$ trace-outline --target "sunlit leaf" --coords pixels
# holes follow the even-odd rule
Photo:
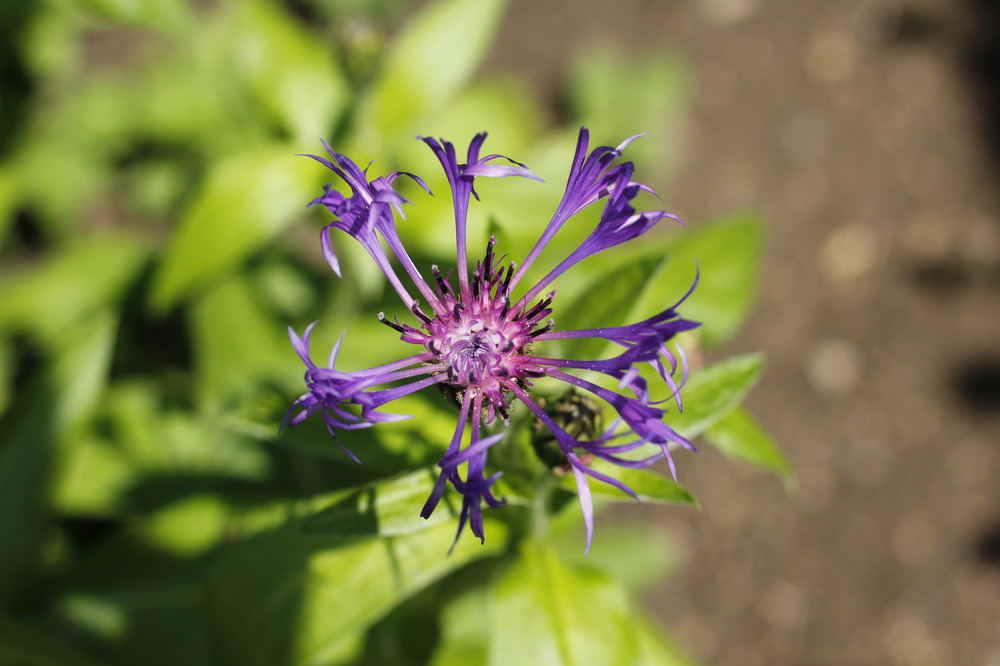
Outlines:
[[[31,270],[0,279],[0,331],[26,330],[58,348],[66,342],[66,333],[77,324],[120,298],[148,255],[143,244],[126,236],[91,235],[53,254],[51,258]]]
[[[284,328],[263,309],[253,291],[253,284],[242,275],[214,285],[200,294],[193,304],[190,317],[194,355],[197,367],[196,388],[200,404],[216,408],[255,392],[263,380],[282,378],[296,362]]]
[[[610,520],[608,515],[598,520],[598,534],[588,552],[584,553],[581,547],[584,537],[584,528],[579,518],[579,511],[562,513],[555,521],[548,537],[566,562],[600,568],[613,577],[631,593],[641,593],[669,576],[680,566],[684,559],[683,547],[673,536],[662,530],[651,529],[651,522],[635,514],[630,515],[631,520]]]
[[[650,469],[637,469],[617,466],[608,462],[596,459],[588,465],[597,472],[620,481],[631,488],[636,494],[640,501],[657,504],[680,504],[697,507],[698,503],[692,494],[686,488],[666,477]],[[591,493],[596,497],[601,497],[616,501],[634,501],[636,500],[616,487],[596,479],[589,478]],[[573,476],[568,474],[560,478],[560,486],[575,493],[577,487]]]
[[[592,129],[597,145],[615,145],[626,137],[641,132],[648,132],[647,136],[628,147],[627,158],[652,169],[661,178],[666,169],[677,161],[680,154],[680,121],[688,99],[687,71],[678,57],[662,52],[649,54],[639,58],[616,53],[603,46],[583,50],[572,62],[567,95],[569,108],[579,123]]]
[[[718,345],[736,333],[750,310],[757,290],[761,239],[761,225],[757,216],[739,215],[708,224],[693,223],[669,237],[659,252],[669,257],[659,274],[651,277],[651,282],[637,304],[637,312],[657,312],[687,291],[693,281],[697,269],[701,273],[697,289],[678,309],[684,317],[702,322],[700,330],[707,345]]]
[[[505,0],[436,0],[411,19],[394,41],[368,98],[362,106],[358,119],[360,142],[377,148],[383,141],[422,131],[419,126],[445,109],[478,66],[499,26]]]
[[[231,50],[237,69],[246,79],[258,102],[266,107],[300,143],[316,141],[317,137],[328,135],[338,115],[349,100],[348,86],[336,63],[332,49],[296,24],[276,3],[252,1],[233,5],[238,13],[234,18]]]
[[[548,547],[526,542],[518,560],[494,586],[490,596],[491,628],[488,665],[493,666],[520,666],[524,664],[544,664],[552,666],[616,665],[629,666],[635,663],[636,648],[629,604],[623,591],[610,577],[597,569],[566,566]]]
[[[367,536],[372,535],[391,536],[414,533],[446,521],[454,521],[457,513],[448,509],[448,502],[456,499],[447,496],[428,519],[421,518],[420,513],[435,485],[437,478],[436,469],[423,469],[395,479],[379,482],[349,493],[332,505],[305,521],[304,528],[307,532],[335,536]]]
[[[340,641],[373,623],[406,598],[473,559],[497,554],[507,541],[502,525],[491,523],[486,526],[487,539],[485,547],[472,538],[461,538],[452,553],[447,555],[455,535],[455,524],[443,524],[411,535],[387,538],[345,539],[304,534],[295,526],[253,538],[220,555],[208,580],[207,608],[221,665],[271,666],[275,664],[322,665],[331,649],[340,649]]]
[[[482,589],[476,589],[459,597],[445,607],[440,617],[441,635],[436,649],[430,662],[430,666],[468,666],[472,664],[486,664],[488,656],[489,625],[487,593]]]
[[[704,439],[729,458],[771,471],[790,481],[794,479],[794,472],[790,464],[773,439],[760,427],[749,413],[742,408],[736,408],[704,431]]]
[[[225,274],[272,239],[293,220],[301,215],[306,205],[317,193],[322,174],[311,160],[293,155],[295,149],[280,145],[250,150],[242,154],[232,155],[212,165],[199,193],[184,212],[155,279],[152,300],[154,307],[164,310]]]
[[[557,311],[559,318],[557,322],[560,330],[581,329],[616,326],[632,323],[626,319],[635,307],[636,298],[649,282],[651,276],[658,271],[663,261],[661,257],[646,257],[616,268],[595,278],[576,301]],[[600,358],[602,351],[610,344],[602,338],[579,338],[563,341],[562,356],[568,358]]]
[[[728,359],[694,372],[682,390],[684,413],[668,415],[667,421],[671,427],[686,437],[691,438],[700,434],[720,420],[740,404],[759,378],[764,366],[764,359],[762,354],[748,354]]]

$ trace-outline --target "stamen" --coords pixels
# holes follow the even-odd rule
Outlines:
[[[453,294],[453,291],[450,285],[442,275],[438,266],[436,265],[432,265],[431,269],[435,279],[439,292],[443,296]]]
[[[529,320],[551,304],[552,303],[556,292],[552,291],[547,295],[545,299],[536,304],[533,308],[524,315],[524,318]]]
[[[430,324],[432,320],[425,314],[420,310],[419,305],[419,300],[415,300],[410,309],[411,309],[412,313],[420,319],[426,324]]]
[[[508,270],[503,282],[502,293],[509,296],[509,289],[512,277],[515,271],[516,265],[515,261],[510,263]]]
[[[493,254],[493,249],[496,242],[495,236],[491,235],[490,239],[489,239],[486,252],[483,263],[483,275],[489,275],[492,273]]]
[[[510,298],[505,296],[504,301],[504,305],[500,313],[500,318],[504,318],[507,314],[511,305]]]
[[[461,313],[465,308],[461,302],[457,302],[454,306],[453,311],[453,316],[456,324],[461,321]]]
[[[379,312],[377,316],[378,320],[382,323],[399,332],[405,334],[407,331],[399,324],[389,320],[386,318],[383,312]]]
[[[549,320],[545,326],[530,333],[529,332],[529,337],[533,338],[553,330],[555,323],[553,319],[549,319]]]

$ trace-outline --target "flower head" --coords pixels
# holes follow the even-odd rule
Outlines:
[[[402,171],[369,181],[365,170],[324,144],[331,158],[308,155],[331,169],[352,190],[349,197],[327,186],[325,194],[311,203],[325,206],[336,218],[321,234],[324,255],[337,275],[341,272],[330,235],[337,228],[360,242],[381,269],[411,316],[404,321],[378,317],[416,351],[401,360],[367,370],[344,372],[334,368],[339,340],[325,369],[315,365],[308,354],[309,327],[301,339],[290,329],[291,342],[306,366],[306,393],[295,402],[284,422],[292,426],[318,412],[335,438],[337,430],[351,430],[406,417],[377,411],[391,401],[434,384],[447,387],[459,404],[459,418],[449,446],[440,463],[440,477],[421,514],[429,517],[449,484],[463,496],[459,535],[467,521],[473,533],[483,541],[482,504],[494,507],[503,503],[491,490],[500,472],[486,476],[487,452],[504,434],[484,435],[483,425],[509,420],[513,403],[518,400],[548,429],[576,480],[585,519],[588,549],[594,532],[588,476],[635,494],[620,481],[592,469],[586,462],[595,457],[628,467],[643,467],[665,457],[675,475],[670,444],[692,449],[692,445],[662,420],[667,411],[651,400],[646,381],[638,372],[639,364],[649,363],[671,391],[678,409],[687,367],[683,354],[670,352],[666,344],[674,335],[699,325],[678,315],[679,303],[632,325],[561,331],[551,318],[556,291],[547,290],[554,280],[583,259],[644,234],[663,218],[679,219],[664,211],[637,212],[631,201],[648,186],[632,181],[633,163],[613,164],[635,135],[616,148],[600,147],[588,153],[589,133],[581,129],[565,192],[554,214],[522,264],[500,264],[492,237],[481,260],[469,266],[465,225],[476,178],[517,176],[540,180],[522,164],[498,154],[479,156],[486,134],[474,137],[461,164],[452,143],[423,137],[444,168],[452,192],[457,252],[455,279],[431,265],[432,280],[426,280],[404,249],[395,226],[405,200],[392,188],[397,176],[406,175],[427,190],[422,180]],[[556,379],[611,406],[618,416],[602,433],[569,432],[532,394],[533,381],[543,377]],[[578,212],[605,199],[598,222],[584,241],[550,272],[528,288],[520,287],[526,273],[560,228]],[[622,347],[621,354],[609,359],[561,359],[535,355],[532,343],[573,338],[601,338]],[[618,381],[614,391],[579,376],[580,371],[598,372]],[[417,293],[406,288],[384,249],[382,240],[405,272]],[[653,452],[637,458],[634,452],[644,446]],[[467,428],[470,432],[468,445],[461,447]],[[680,382],[673,378],[682,369]]]

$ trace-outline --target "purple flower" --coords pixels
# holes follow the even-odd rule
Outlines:
[[[396,214],[402,219],[404,198],[392,189],[396,177],[406,174],[427,191],[425,183],[412,174],[397,172],[369,181],[365,171],[324,143],[331,159],[309,155],[335,172],[351,189],[350,197],[330,188],[312,203],[325,206],[336,218],[321,234],[324,255],[338,276],[341,270],[329,235],[339,228],[362,244],[388,279],[412,317],[408,322],[378,317],[417,352],[391,364],[349,373],[335,369],[335,359],[340,342],[334,346],[327,368],[317,367],[308,350],[309,327],[301,339],[290,329],[293,346],[306,365],[306,393],[294,403],[284,421],[292,426],[319,412],[331,434],[407,417],[378,411],[384,404],[434,384],[445,385],[459,402],[459,418],[449,448],[439,463],[441,475],[421,514],[428,518],[450,484],[463,496],[458,535],[466,525],[483,541],[482,504],[494,507],[504,503],[490,490],[501,472],[486,475],[488,451],[503,435],[484,436],[483,427],[499,420],[509,423],[513,402],[520,401],[550,431],[577,483],[590,547],[594,529],[588,476],[636,496],[626,485],[587,466],[594,457],[627,467],[645,467],[664,457],[676,477],[669,445],[694,446],[662,421],[667,411],[651,400],[646,380],[637,372],[640,364],[649,363],[667,386],[678,409],[687,367],[683,354],[674,355],[665,344],[675,335],[699,325],[678,315],[679,302],[649,318],[631,325],[560,331],[550,317],[556,291],[543,292],[566,270],[589,256],[642,235],[663,218],[681,221],[665,211],[637,212],[631,203],[640,190],[652,190],[632,180],[633,163],[612,164],[637,134],[615,148],[601,147],[588,153],[589,133],[581,128],[565,192],[551,220],[522,264],[499,265],[492,237],[482,260],[469,267],[465,225],[476,178],[518,176],[540,180],[523,165],[498,154],[479,156],[487,134],[479,134],[471,141],[465,161],[459,164],[453,144],[423,137],[444,168],[453,196],[457,250],[456,284],[435,265],[427,281],[407,254],[396,231]],[[545,377],[558,380],[609,404],[618,416],[602,434],[572,435],[532,395],[533,381]],[[575,250],[537,283],[519,290],[523,277],[559,229],[578,212],[604,199],[604,206],[596,226]],[[601,338],[622,347],[620,355],[607,359],[558,359],[533,354],[532,343],[572,338]],[[618,381],[615,391],[578,376],[574,371],[598,372]],[[383,248],[383,240],[417,292],[408,291]]]

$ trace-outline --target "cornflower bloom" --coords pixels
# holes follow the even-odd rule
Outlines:
[[[352,190],[349,197],[327,186],[324,195],[311,202],[325,206],[336,217],[321,233],[323,254],[339,277],[340,268],[331,239],[332,230],[339,229],[358,241],[378,265],[412,317],[411,324],[379,315],[379,320],[398,333],[401,340],[414,346],[414,354],[391,363],[361,371],[341,371],[335,367],[340,341],[334,346],[327,367],[317,367],[309,353],[310,326],[301,338],[290,328],[291,343],[306,365],[305,381],[308,391],[291,406],[284,423],[293,425],[318,412],[337,443],[337,430],[351,430],[408,417],[379,410],[399,397],[436,385],[446,388],[459,404],[458,423],[440,464],[440,476],[420,515],[430,516],[450,483],[463,497],[457,539],[468,522],[474,535],[484,541],[482,504],[494,507],[504,503],[491,492],[500,471],[487,476],[487,453],[504,434],[486,435],[483,427],[500,419],[509,424],[512,404],[519,400],[552,435],[575,478],[585,522],[588,550],[593,536],[593,512],[588,476],[636,495],[619,480],[592,469],[587,463],[596,457],[626,467],[645,467],[664,457],[677,478],[669,446],[694,447],[663,421],[666,411],[651,400],[647,383],[638,370],[639,363],[651,363],[681,409],[679,391],[688,373],[683,353],[673,354],[665,345],[674,335],[699,325],[677,315],[679,302],[648,318],[630,325],[559,331],[550,318],[555,291],[547,291],[553,281],[584,258],[643,235],[663,218],[681,221],[666,211],[637,212],[631,203],[640,190],[653,190],[632,180],[633,163],[612,164],[637,134],[616,147],[598,147],[588,154],[589,132],[581,128],[564,195],[544,231],[521,264],[500,265],[491,237],[482,260],[469,270],[467,255],[467,216],[476,178],[517,176],[541,180],[523,165],[499,154],[479,155],[487,134],[475,135],[461,164],[451,143],[422,137],[444,167],[453,197],[457,253],[456,284],[436,266],[431,266],[432,282],[425,279],[408,255],[396,230],[396,215],[403,219],[403,198],[392,188],[397,177],[407,176],[430,194],[425,182],[411,173],[397,172],[369,181],[366,171],[324,143],[330,158],[308,155],[334,172]],[[572,435],[532,396],[533,381],[547,376],[609,403],[617,417],[600,434]],[[582,243],[538,282],[520,290],[522,280],[555,234],[573,215],[606,198],[598,223]],[[533,342],[599,337],[623,348],[618,356],[601,360],[548,358],[532,353]],[[577,375],[582,371],[603,374],[618,381],[614,391]],[[416,291],[405,287],[382,242],[406,274]],[[635,450],[650,445],[653,453],[639,457]],[[470,430],[469,444],[462,448],[466,428]],[[681,367],[680,382],[673,378]]]

